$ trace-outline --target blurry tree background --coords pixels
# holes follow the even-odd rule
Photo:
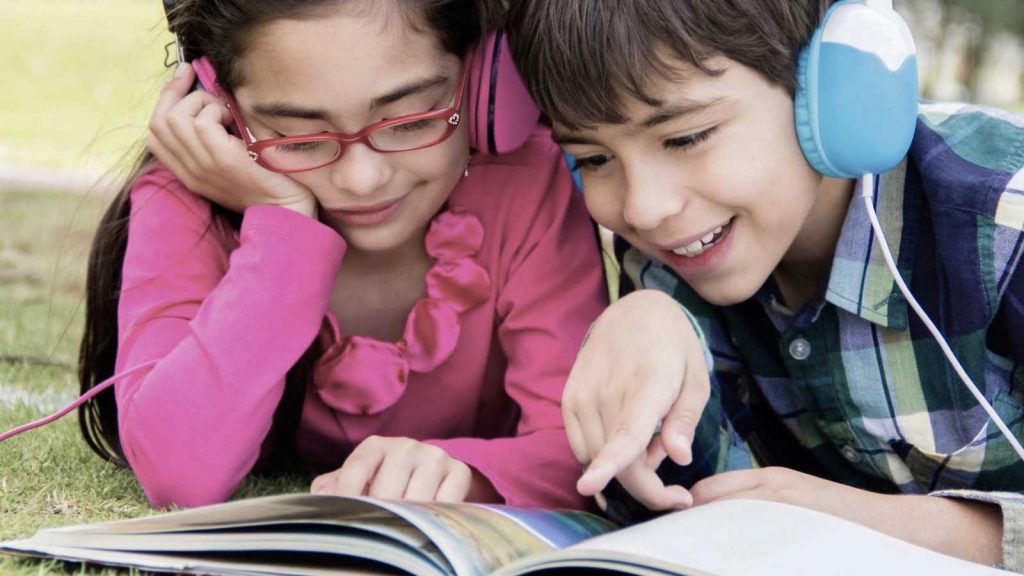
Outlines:
[[[909,20],[920,53],[921,89],[923,97],[942,100],[963,100],[1000,106],[1024,112],[1024,3],[1020,0],[896,0],[895,5]]]

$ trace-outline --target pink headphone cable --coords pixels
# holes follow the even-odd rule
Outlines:
[[[1,442],[25,432],[48,424],[59,419],[112,386],[117,380],[154,365],[158,362],[154,360],[140,365],[115,375],[97,385],[64,408],[51,415],[36,421],[12,429],[0,435]]]

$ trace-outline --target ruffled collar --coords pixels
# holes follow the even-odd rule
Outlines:
[[[314,367],[314,383],[319,397],[336,412],[371,416],[393,406],[405,392],[410,372],[426,373],[441,365],[452,355],[458,343],[461,327],[460,314],[484,302],[490,293],[491,283],[487,271],[473,260],[483,242],[483,227],[476,217],[458,208],[452,208],[434,218],[425,236],[425,248],[433,263],[425,278],[425,296],[417,301],[407,318],[402,337],[393,343],[362,336],[342,336],[337,320],[331,312],[327,314],[329,333],[323,335],[326,350]]]

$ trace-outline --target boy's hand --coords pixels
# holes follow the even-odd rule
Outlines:
[[[920,546],[977,563],[992,565],[1002,561],[1003,522],[999,505],[923,495],[874,493],[781,467],[769,467],[720,473],[697,482],[691,489],[696,506],[727,499],[752,499],[773,501],[803,507],[846,519]]]
[[[317,477],[312,483],[310,492],[348,496],[364,495],[379,498],[447,502],[475,501],[480,503],[501,501],[490,482],[474,471],[466,464],[449,456],[443,449],[408,438],[371,436],[358,445],[339,469]]]
[[[147,148],[190,190],[233,211],[242,212],[250,206],[261,204],[280,205],[315,218],[317,205],[313,193],[290,177],[263,169],[252,161],[242,140],[228,133],[224,127],[232,123],[231,113],[221,99],[205,91],[189,92],[195,81],[195,73],[191,65],[181,64],[173,78],[163,87],[149,123],[149,135],[146,140]]]
[[[655,471],[666,455],[682,466],[691,462],[690,446],[696,426],[710,393],[710,383],[702,346],[688,318],[671,298],[660,292],[645,290],[633,293],[608,308],[596,322],[569,376],[563,397],[563,413],[570,444],[578,460],[589,466],[576,486],[582,495],[596,495],[614,477],[641,503],[654,510],[689,506],[692,500],[688,492],[680,486],[665,486]],[[660,422],[660,433],[654,435]]]

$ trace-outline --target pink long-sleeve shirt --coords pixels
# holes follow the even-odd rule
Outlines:
[[[194,506],[227,500],[258,460],[283,390],[285,375],[316,338],[324,351],[307,386],[295,446],[297,453],[318,469],[337,468],[359,442],[371,435],[410,437],[430,442],[484,475],[509,505],[576,508],[585,505],[573,488],[580,471],[567,443],[559,405],[562,388],[585,330],[608,302],[596,237],[558,152],[545,129],[540,129],[522,149],[510,155],[477,158],[424,239],[434,263],[425,280],[425,295],[411,313],[402,339],[392,343],[347,336],[327,307],[346,249],[342,237],[318,221],[275,206],[255,206],[245,211],[239,232],[212,215],[210,203],[189,191],[161,166],[135,182],[119,309],[118,372],[155,360],[155,365],[116,384],[120,436],[125,455],[153,506]]]

